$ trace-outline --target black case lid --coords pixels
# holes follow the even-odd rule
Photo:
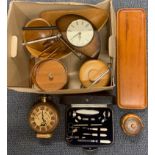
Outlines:
[[[79,95],[66,95],[61,98],[61,103],[64,104],[68,105],[79,104],[96,104],[94,105],[99,104],[112,105],[114,102],[114,96],[110,95],[101,95],[87,94],[81,95],[81,94]]]

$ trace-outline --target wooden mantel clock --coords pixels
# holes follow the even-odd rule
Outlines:
[[[58,111],[54,105],[49,101],[47,100],[47,96],[42,96],[40,101],[32,107],[32,108],[29,114],[29,118],[28,118],[30,126],[36,133],[36,137],[39,138],[51,138],[53,134],[54,131],[58,125],[59,121],[59,115]]]

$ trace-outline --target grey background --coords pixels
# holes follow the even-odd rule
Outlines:
[[[35,138],[34,132],[29,128],[27,120],[27,115],[30,109],[34,102],[38,101],[38,95],[34,94],[20,93],[8,90],[8,112],[7,110],[8,116],[8,155],[80,155],[84,154],[85,155],[89,154],[102,155],[147,155],[148,149],[148,122],[147,117],[148,119],[148,113],[147,109],[142,111],[122,110],[118,109],[116,105],[113,106],[114,114],[114,131],[115,135],[114,140],[114,144],[110,146],[104,147],[100,147],[97,151],[88,153],[79,147],[71,147],[67,145],[64,138],[65,136],[65,122],[64,118],[65,114],[65,106],[59,103],[59,97],[55,96],[52,96],[53,101],[57,104],[61,113],[61,121],[60,125],[55,132],[54,137],[50,140],[46,140],[42,141]],[[137,114],[142,117],[143,121],[145,127],[142,133],[137,137],[127,137],[122,131],[119,125],[121,116],[124,114],[129,112],[133,112]],[[147,0],[114,0],[114,5],[116,12],[118,8],[128,7],[141,7],[147,9]],[[71,0],[69,1],[84,2],[88,2],[93,4],[103,1],[101,0]],[[64,0],[54,0],[57,1],[66,1]],[[40,1],[42,0],[37,0]]]

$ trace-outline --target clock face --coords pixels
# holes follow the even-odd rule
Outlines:
[[[32,129],[39,133],[45,133],[52,132],[54,130],[58,123],[58,118],[57,114],[53,108],[51,106],[47,105],[38,105],[40,106],[35,106],[32,110],[29,117],[30,127],[31,125]]]
[[[80,47],[81,47],[85,46],[90,43],[93,38],[94,34],[94,30],[92,24],[88,21],[83,19],[80,19],[72,21],[70,25],[68,26],[67,31],[67,38],[70,43],[75,46]]]

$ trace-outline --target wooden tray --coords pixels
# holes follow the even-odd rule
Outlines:
[[[79,8],[72,10],[67,10],[69,9],[63,10],[53,10],[43,11],[40,15],[40,17],[46,20],[52,25],[56,25],[56,20],[62,16],[70,14],[74,14],[85,17],[85,18],[90,20],[91,24],[92,22],[93,24],[98,30],[102,28],[107,21],[109,16],[109,13],[105,10],[89,6],[84,7],[86,8],[79,9]]]
[[[142,9],[122,9],[118,11],[117,16],[117,102],[119,107],[125,109],[143,109],[147,107],[147,78],[146,45],[146,18],[145,11]]]

